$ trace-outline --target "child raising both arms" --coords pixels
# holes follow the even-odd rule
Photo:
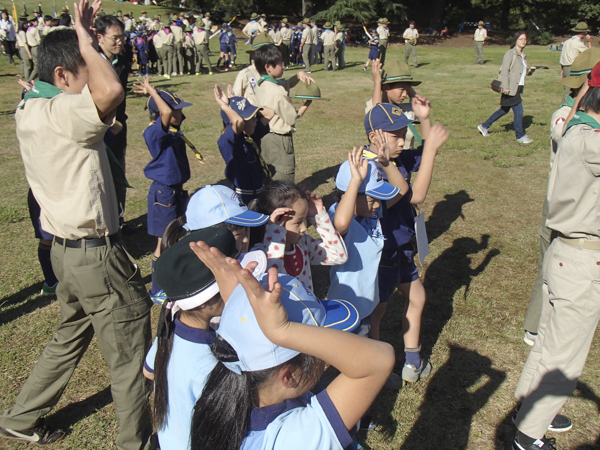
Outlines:
[[[281,273],[285,273],[297,278],[312,290],[313,286],[310,265],[333,265],[346,263],[348,257],[345,245],[341,237],[334,227],[320,197],[309,192],[304,192],[295,184],[285,181],[274,181],[268,184],[252,206],[253,210],[271,216],[264,229],[264,234],[252,248],[254,250],[262,250],[267,253],[268,267],[275,267]],[[307,220],[314,224],[321,239],[316,239],[307,234]]]

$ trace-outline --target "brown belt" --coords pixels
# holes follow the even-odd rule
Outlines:
[[[566,238],[562,236],[558,238],[565,243],[571,246],[584,249],[593,250],[600,250],[600,240],[592,240],[580,238]]]

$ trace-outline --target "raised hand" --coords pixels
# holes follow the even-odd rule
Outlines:
[[[379,59],[377,59],[373,61],[372,68],[372,76],[375,82],[379,81],[381,81],[381,73],[382,65]]]
[[[150,95],[151,93],[155,88],[150,84],[149,77],[145,77],[142,81],[142,79],[138,79],[137,81],[133,83],[134,93],[146,95]]]
[[[227,94],[229,98],[231,98],[235,96],[233,89],[231,84],[228,84],[227,90]]]
[[[437,151],[444,143],[449,137],[449,133],[443,125],[436,123],[431,129],[429,133],[428,137],[426,141],[427,146],[433,149],[437,152]]]
[[[412,105],[413,111],[416,117],[421,120],[427,119],[429,116],[431,107],[431,103],[425,96],[418,95],[412,98]]]
[[[298,80],[303,83],[310,85],[311,83],[316,81],[311,77],[304,71],[301,71],[297,73]]]
[[[102,5],[102,0],[96,0],[90,5],[88,0],[80,0],[79,4],[74,3],[74,11],[73,13],[75,22],[74,29],[76,30],[80,47],[87,45],[93,46],[97,51],[98,45],[93,28],[93,23],[95,15],[100,9]]]
[[[361,146],[359,150],[355,147],[354,147],[352,152],[348,154],[348,158],[351,174],[353,179],[359,180],[362,182],[366,177],[369,171],[368,160],[363,158],[363,150]]]
[[[228,106],[229,104],[229,98],[223,91],[219,86],[220,85],[216,84],[215,83],[214,90],[215,99],[219,105],[224,106]]]
[[[284,207],[276,208],[270,216],[269,222],[280,226],[285,226],[285,223],[291,218],[290,213],[294,211],[290,208]]]
[[[371,142],[374,152],[378,154],[378,160],[379,164],[383,167],[387,167],[390,162],[390,148],[385,135],[383,131],[380,129],[375,131],[375,134]]]
[[[321,212],[324,208],[322,198],[317,195],[310,192],[311,191],[306,191],[306,194],[308,202],[308,207],[307,218],[314,218],[317,214]]]

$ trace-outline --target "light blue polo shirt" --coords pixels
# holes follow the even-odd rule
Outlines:
[[[157,432],[161,450],[181,450],[190,448],[191,420],[195,404],[201,395],[207,378],[217,362],[210,349],[210,345],[215,337],[215,332],[190,327],[175,319],[175,327],[172,350],[167,368],[168,390],[169,405],[166,426]],[[157,349],[157,341],[156,339],[147,355],[144,366],[147,371],[154,373],[154,366]]]
[[[370,218],[354,217],[345,236],[343,236],[346,245],[348,256],[347,262],[341,265],[331,266],[330,273],[330,283],[327,299],[341,299],[346,300],[354,305],[358,311],[360,318],[364,319],[372,313],[379,302],[378,269],[384,244],[384,239],[379,219],[381,208]],[[329,217],[334,218],[338,203],[336,203],[329,208]]]
[[[332,401],[325,390],[314,396],[310,392],[299,398],[290,400],[277,404],[252,410],[250,419],[249,430],[239,450],[315,450],[319,449],[336,450],[342,450],[352,443],[352,439]]]

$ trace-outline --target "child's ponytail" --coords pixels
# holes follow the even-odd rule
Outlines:
[[[163,305],[161,311],[157,335],[157,352],[155,357],[154,370],[154,376],[155,394],[154,403],[153,424],[156,430],[160,430],[166,426],[169,407],[167,369],[173,345],[173,323],[171,319],[171,310],[167,308],[167,300]]]
[[[187,220],[185,214],[172,221],[168,224],[163,233],[160,250],[161,254],[167,249],[175,244],[179,239],[180,234],[186,230],[182,227],[186,224]]]

